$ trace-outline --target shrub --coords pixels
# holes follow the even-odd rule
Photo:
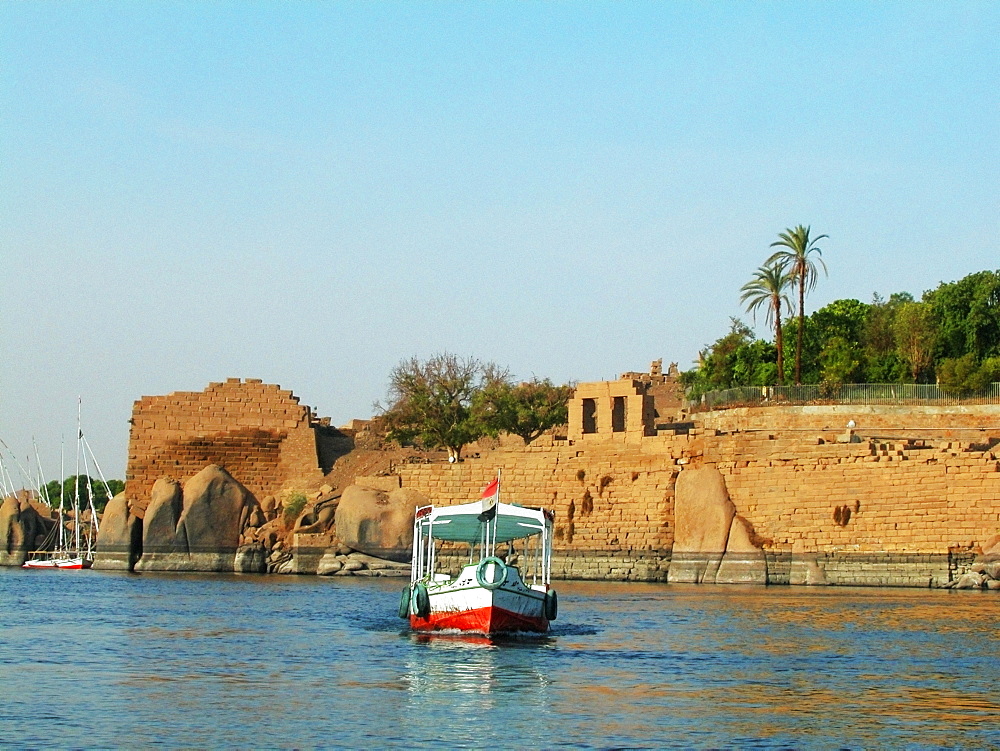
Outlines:
[[[283,517],[286,524],[290,524],[294,522],[301,513],[307,502],[306,496],[302,492],[297,492],[288,497],[283,504]]]

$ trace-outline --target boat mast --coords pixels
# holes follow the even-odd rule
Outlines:
[[[74,490],[74,511],[75,545],[75,555],[79,556],[81,543],[80,536],[80,498],[79,494],[80,484],[80,461],[81,443],[80,438],[82,435],[81,424],[82,398],[78,396],[78,434],[76,454],[76,470]]]
[[[493,519],[493,535],[490,555],[496,555],[496,538],[499,514],[499,507],[501,500],[501,487],[502,483],[500,481],[501,475],[501,471],[498,467],[497,473],[497,477],[496,510]]]
[[[61,435],[61,458],[59,506],[58,514],[59,532],[59,549],[61,553],[65,551],[65,543],[64,514],[63,507],[64,501],[65,479],[65,446],[64,435]]]

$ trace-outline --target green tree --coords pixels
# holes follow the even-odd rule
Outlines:
[[[903,382],[909,378],[910,369],[899,353],[894,330],[894,326],[899,308],[904,304],[913,302],[913,296],[908,293],[893,293],[887,301],[875,294],[868,310],[861,333],[861,344],[863,352],[864,380],[871,383]]]
[[[752,279],[741,288],[741,303],[746,304],[746,310],[752,313],[755,321],[758,309],[765,308],[767,324],[775,329],[775,344],[777,352],[777,384],[783,384],[783,346],[782,323],[782,304],[791,307],[786,291],[793,281],[793,275],[775,263],[758,268]]]
[[[982,271],[967,276],[956,282],[942,284],[935,290],[925,293],[924,299],[932,308],[937,329],[937,336],[935,344],[935,359],[951,358],[956,359],[971,353],[978,362],[1000,354],[1000,272]]]
[[[937,377],[941,389],[948,393],[958,396],[965,396],[984,389],[1000,378],[1000,357],[989,358],[978,364],[973,353],[967,353],[960,358],[945,358],[937,366]]]
[[[737,363],[737,354],[742,347],[755,341],[753,331],[744,323],[736,318],[730,318],[731,327],[729,332],[712,344],[707,346],[699,352],[699,359],[696,367],[681,374],[681,382],[685,387],[689,398],[695,399],[705,392],[730,388],[735,382],[734,370]]]
[[[473,408],[476,394],[483,389],[509,380],[508,372],[492,363],[483,363],[473,358],[463,358],[443,352],[423,362],[414,357],[402,362],[391,371],[388,395],[388,407],[376,406],[385,419],[389,438],[403,442],[415,441],[427,448],[445,448],[452,460],[460,460],[462,447],[485,435],[485,427]]]
[[[779,234],[779,240],[772,243],[770,247],[780,247],[765,263],[776,264],[790,273],[798,287],[798,314],[799,324],[797,334],[795,372],[796,385],[801,384],[802,342],[804,327],[804,300],[806,291],[814,289],[820,266],[826,274],[826,268],[821,256],[822,252],[817,243],[828,235],[820,235],[810,239],[810,227],[799,225]]]
[[[757,339],[740,345],[733,354],[732,363],[732,375],[731,386],[769,386],[778,383],[779,370],[776,363],[778,350],[775,346],[769,342]]]
[[[895,313],[892,328],[897,350],[902,360],[908,364],[909,374],[914,382],[919,382],[929,369],[933,361],[933,351],[937,337],[934,312],[930,304],[919,302],[903,302]]]
[[[860,366],[860,362],[857,358],[858,350],[854,345],[842,336],[832,336],[826,343],[820,357],[821,367],[821,383],[830,386],[853,382]]]
[[[528,444],[553,427],[566,424],[568,417],[568,401],[574,391],[570,385],[557,386],[547,379],[534,378],[530,381],[514,385],[503,379],[495,380],[480,391],[474,399],[474,410],[487,434],[495,436],[502,432],[518,435]]]
[[[102,480],[92,478],[85,475],[67,477],[61,484],[58,480],[49,481],[44,488],[43,497],[47,497],[48,501],[53,508],[58,508],[61,504],[64,509],[71,509],[74,504],[74,499],[79,492],[79,503],[81,510],[89,507],[92,487],[94,507],[99,512],[103,512],[108,501],[116,495],[124,490],[124,482],[117,479],[109,480],[106,486]]]

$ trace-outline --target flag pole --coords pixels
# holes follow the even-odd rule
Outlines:
[[[497,474],[497,489],[495,507],[495,511],[493,519],[493,552],[495,555],[496,549],[496,540],[498,516],[501,497],[501,483],[500,481],[501,471],[498,467]]]

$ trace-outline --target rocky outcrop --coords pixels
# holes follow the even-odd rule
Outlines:
[[[379,558],[361,553],[342,553],[335,550],[328,550],[320,560],[315,574],[322,576],[336,575],[341,576],[352,575],[356,576],[399,577],[410,576],[410,563],[402,563]]]
[[[748,521],[736,514],[733,518],[724,554],[715,577],[716,583],[751,584],[767,584],[767,566],[764,552],[752,540],[752,531]]]
[[[96,551],[93,564],[95,569],[132,571],[142,554],[143,519],[132,514],[126,496],[121,492],[107,503],[102,517],[96,544]]]
[[[738,515],[727,491],[723,475],[715,467],[687,468],[678,475],[675,488],[675,535],[667,581],[678,583],[767,583],[766,561],[763,552],[753,541],[749,523]]]
[[[6,497],[0,505],[0,566],[20,566],[27,558],[30,551],[37,550],[54,523],[42,517],[26,498]]]
[[[263,544],[257,542],[246,545],[243,545],[238,548],[235,556],[233,570],[237,573],[266,573],[267,569],[267,552]]]
[[[412,552],[414,511],[429,502],[425,496],[411,489],[398,488],[389,492],[359,485],[352,485],[345,489],[336,510],[336,534],[341,542],[352,549],[378,558],[401,562],[409,562]]]
[[[182,488],[174,479],[162,478],[154,484],[152,497],[144,519],[142,542],[142,556],[134,568],[138,571],[235,571],[237,553],[243,533],[259,508],[252,494],[219,465],[210,465],[186,482]]]
[[[946,586],[955,589],[987,589],[1000,591],[1000,537],[994,537],[984,545],[983,551],[976,559],[968,571],[961,575],[958,579]]]

